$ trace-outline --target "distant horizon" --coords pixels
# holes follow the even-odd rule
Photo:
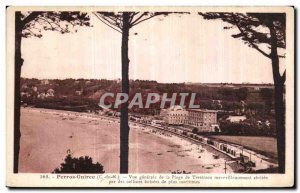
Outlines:
[[[139,81],[154,81],[158,83],[165,84],[228,84],[235,85],[233,84],[258,85],[274,85],[274,83],[267,83],[261,82],[263,83],[247,82],[238,83],[236,82],[160,82],[156,80],[140,79],[130,79],[128,80]],[[113,81],[120,80],[121,82],[121,78],[112,79],[102,78],[96,79],[98,78],[76,78],[72,77],[66,78],[45,78],[27,77],[21,76],[21,78],[25,79],[29,79],[46,80],[64,80],[68,79],[81,80],[79,79],[88,80],[106,80]]]

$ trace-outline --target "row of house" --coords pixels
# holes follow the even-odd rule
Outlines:
[[[49,88],[51,89],[49,89],[45,92],[39,92],[37,91],[37,87],[34,87],[32,88],[33,92],[23,92],[19,93],[21,94],[21,97],[35,97],[39,98],[44,99],[44,98],[53,97],[55,96],[55,92],[54,89]]]

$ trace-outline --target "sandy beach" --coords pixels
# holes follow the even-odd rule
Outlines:
[[[104,167],[106,173],[118,173],[119,169],[119,121],[102,117],[98,115],[94,115],[90,114],[55,110],[42,109],[22,108],[21,113],[21,130],[22,134],[21,141],[20,164],[20,172],[27,173],[50,173],[63,162],[69,149],[73,157],[85,156],[87,155],[93,158],[93,161],[101,163]],[[213,156],[215,152],[210,151],[198,144],[192,143],[184,139],[157,130],[150,127],[146,127],[131,123],[130,128],[129,173],[171,173],[172,171],[183,170],[193,173],[224,173],[225,156],[221,156],[216,160]],[[226,173],[234,172],[228,165]]]

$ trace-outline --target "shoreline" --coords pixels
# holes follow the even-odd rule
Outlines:
[[[151,169],[157,170],[153,173],[170,173],[179,170],[183,170],[194,173],[224,173],[223,169],[226,159],[222,156],[218,159],[214,159],[213,155],[218,152],[210,152],[206,147],[189,142],[179,137],[161,132],[153,131],[156,130],[148,126],[144,127],[139,126],[138,123],[130,122],[131,132],[130,141],[130,158],[134,157],[141,160],[142,163],[146,162],[147,163],[150,159],[158,164],[159,164],[160,159],[167,162],[173,161],[175,163],[165,163],[161,166],[157,164],[156,168],[150,167],[143,164],[138,164],[133,167],[131,173],[150,173],[143,171],[153,170]],[[73,148],[74,150],[73,154],[76,156],[80,154],[80,152],[89,152],[93,154],[93,158],[101,163],[101,157],[105,157],[110,160],[118,155],[118,150],[119,146],[117,142],[119,137],[116,133],[111,139],[112,143],[97,143],[99,132],[106,132],[104,136],[106,140],[111,133],[98,128],[99,124],[105,125],[115,132],[118,132],[119,128],[118,120],[98,115],[94,115],[87,113],[81,113],[69,111],[47,109],[27,108],[22,108],[21,120],[26,113],[31,114],[35,114],[34,118],[38,118],[38,116],[50,122],[49,125],[53,124],[59,126],[67,123],[67,126],[71,125],[76,127],[77,132],[81,133],[87,127],[91,128],[91,132],[96,132],[96,136],[87,135],[94,143],[89,143],[91,140],[85,141],[85,145],[90,147]],[[107,167],[109,168],[108,172],[115,173],[118,167],[111,165],[118,165],[119,160],[114,163],[111,160]],[[24,166],[26,167],[21,167],[25,173],[32,172],[32,168]],[[146,146],[140,139],[149,141],[149,147],[143,149],[142,146]],[[230,173],[235,172],[229,165],[226,172]],[[70,127],[72,138],[75,138],[76,134]],[[100,147],[106,149],[101,153],[96,149]],[[72,145],[72,143],[68,144],[66,142],[62,142],[62,146]],[[24,139],[26,136],[26,131],[21,140],[24,144]],[[73,125],[76,121],[81,123]],[[24,125],[24,121],[21,121],[21,125]],[[21,151],[24,152],[24,150],[21,145]],[[39,171],[46,167],[40,167]],[[51,127],[52,130],[58,130],[55,128]],[[24,155],[20,157],[23,161]],[[31,124],[36,124],[34,120]],[[145,149],[149,148],[148,153]],[[33,131],[30,135],[34,135]],[[157,146],[161,143],[161,147]],[[114,152],[110,151],[114,148]],[[169,169],[173,167],[173,171]],[[63,136],[56,136],[59,138]],[[111,156],[108,152],[112,153]],[[20,165],[22,166],[22,161]]]

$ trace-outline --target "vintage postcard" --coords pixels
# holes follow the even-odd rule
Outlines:
[[[98,7],[20,7],[8,6],[7,11],[7,148],[7,187],[14,187],[199,187],[294,187],[294,139],[294,7],[287,7]]]

